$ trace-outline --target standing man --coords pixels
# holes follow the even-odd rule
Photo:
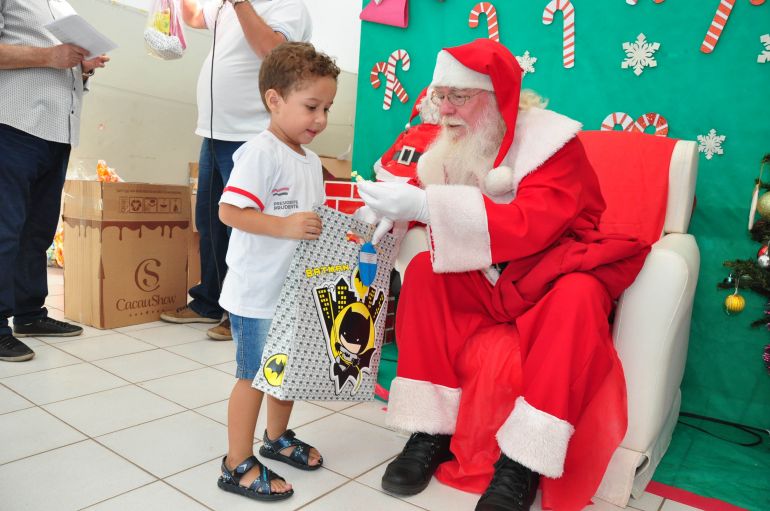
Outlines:
[[[82,97],[87,81],[97,67],[103,67],[110,58],[101,56],[86,60],[88,50],[69,44],[62,44],[44,28],[47,23],[76,12],[65,0],[0,0],[0,361],[24,361],[34,358],[34,352],[16,337],[31,336],[74,336],[82,333],[82,327],[49,318],[44,303],[48,293],[46,251],[52,242],[59,218],[62,192],[71,148],[78,143]],[[7,321],[12,315],[14,319],[13,332]]]
[[[188,291],[193,300],[186,306],[160,316],[165,321],[176,323],[221,323],[208,331],[208,336],[215,340],[232,340],[229,320],[222,321],[224,311],[218,302],[226,270],[225,260],[229,237],[228,229],[218,218],[218,204],[233,167],[232,154],[245,142],[266,129],[270,118],[260,97],[259,86],[259,73],[263,59],[276,46],[286,41],[309,41],[312,29],[309,15],[302,0],[212,0],[202,3],[198,0],[182,0],[183,17],[186,24],[194,28],[206,28],[214,32],[214,44],[200,71],[197,88],[198,118],[196,134],[203,137],[199,159],[199,174],[195,220],[200,236],[201,282]]]

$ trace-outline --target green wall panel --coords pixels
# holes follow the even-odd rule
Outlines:
[[[493,2],[498,12],[501,42],[519,56],[526,50],[537,59],[534,73],[525,75],[524,87],[534,89],[550,100],[549,108],[580,120],[586,129],[598,129],[606,115],[620,110],[635,118],[646,112],[658,112],[668,119],[671,137],[694,140],[712,129],[727,137],[723,144],[724,154],[708,159],[701,153],[697,191],[697,207],[690,227],[701,249],[701,271],[696,297],[688,361],[683,387],[683,410],[766,427],[770,425],[770,379],[763,368],[761,353],[770,336],[764,329],[749,329],[751,320],[762,316],[764,303],[760,298],[748,296],[746,311],[740,315],[727,317],[721,307],[727,291],[718,291],[715,284],[728,275],[721,262],[729,259],[753,257],[759,247],[747,236],[746,223],[750,195],[762,155],[770,151],[770,63],[758,64],[757,57],[764,49],[759,37],[770,32],[770,2],[755,7],[747,0],[738,0],[713,54],[700,53],[699,48],[718,6],[718,0],[667,0],[660,4],[645,0],[632,7],[623,0],[573,0],[576,11],[576,64],[571,70],[562,66],[562,19],[559,13],[551,26],[541,23],[546,0],[500,0]],[[408,119],[414,97],[429,83],[437,51],[442,47],[461,44],[486,35],[486,19],[474,30],[466,23],[475,0],[411,0],[409,7],[410,22],[407,30],[364,21],[362,28],[353,167],[363,176],[370,176],[372,164],[392,143]],[[376,90],[371,86],[369,72],[375,63],[387,60],[392,51],[402,48],[410,52],[411,69],[396,74],[411,97],[406,105],[395,100],[390,111],[382,108],[384,85]],[[643,32],[648,42],[661,43],[655,57],[658,67],[644,69],[640,77],[620,66],[626,55],[621,44],[634,41]],[[627,203],[633,208],[635,197],[630,196]]]

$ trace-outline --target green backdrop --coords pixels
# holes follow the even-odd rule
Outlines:
[[[701,271],[696,295],[686,372],[683,384],[683,410],[766,428],[770,427],[770,378],[763,368],[761,353],[770,336],[764,329],[750,329],[749,322],[763,315],[763,299],[747,295],[746,311],[737,316],[726,316],[722,304],[728,292],[715,289],[728,273],[721,263],[730,259],[754,257],[759,247],[749,239],[746,226],[750,196],[763,154],[770,153],[770,63],[759,64],[757,58],[764,48],[759,37],[770,32],[770,2],[755,7],[747,0],[737,0],[717,46],[711,55],[699,51],[720,0],[667,0],[659,4],[646,0],[630,6],[623,0],[575,0],[576,60],[572,70],[562,66],[562,16],[558,12],[552,25],[543,25],[542,14],[548,0],[499,0],[495,2],[500,28],[500,40],[515,54],[536,56],[535,71],[524,76],[524,87],[534,89],[550,100],[549,108],[582,121],[585,129],[598,129],[606,115],[623,111],[635,119],[646,112],[658,112],[668,120],[670,137],[694,140],[713,129],[725,137],[722,155],[715,154],[711,160],[700,154],[696,209],[690,228],[701,250]],[[488,35],[484,16],[478,28],[468,28],[468,15],[476,0],[411,0],[409,7],[409,27],[405,29],[368,22],[362,26],[353,165],[360,174],[370,177],[372,164],[392,143],[409,117],[413,100],[430,80],[437,50]],[[736,477],[735,485],[746,484],[746,473],[718,474],[722,484],[709,484],[718,467],[689,467],[705,474],[705,482],[683,472],[700,438],[679,427],[671,449],[655,479],[724,499],[725,478]],[[405,105],[395,98],[391,110],[383,110],[384,85],[375,90],[370,83],[370,69],[398,49],[408,50],[412,67],[404,72],[399,64],[397,76],[411,98]],[[645,67],[640,77],[620,66],[626,56],[622,43],[635,41],[640,33],[661,45],[654,55],[657,67]],[[722,443],[725,459],[716,465],[740,463],[747,457],[765,480],[770,478],[769,450],[765,447],[749,449]],[[767,481],[756,496],[728,498],[751,509],[770,509]],[[705,450],[720,442],[712,439],[703,444]],[[629,207],[633,207],[635,197],[628,197]]]

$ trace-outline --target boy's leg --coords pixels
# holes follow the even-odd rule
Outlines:
[[[250,386],[261,362],[261,354],[270,321],[243,317],[231,314],[234,338],[236,345],[237,380],[233,388],[228,404],[228,451],[225,463],[228,469],[232,470],[238,465],[254,454],[253,448],[255,429],[264,393]],[[261,465],[257,465],[241,477],[239,485],[247,487],[260,476]],[[280,479],[273,479],[271,483],[271,492],[283,493],[291,489],[291,485]]]
[[[292,401],[285,401],[277,399],[272,396],[267,396],[267,427],[266,429],[268,437],[271,441],[277,440],[287,429],[289,420],[294,402]],[[321,456],[318,450],[313,447],[310,451],[308,458],[308,465],[315,466],[320,462]],[[294,445],[281,450],[282,454],[289,456],[295,448]]]

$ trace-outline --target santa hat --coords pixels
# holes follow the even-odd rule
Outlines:
[[[489,173],[488,185],[496,189],[505,187],[512,177],[512,170],[507,167],[499,167],[512,145],[518,113],[522,78],[522,70],[515,57],[504,45],[490,39],[478,39],[465,45],[442,49],[438,55],[431,87],[475,88],[494,92],[498,107],[506,127],[499,151],[494,162],[494,171]],[[501,190],[489,190],[494,193]]]

